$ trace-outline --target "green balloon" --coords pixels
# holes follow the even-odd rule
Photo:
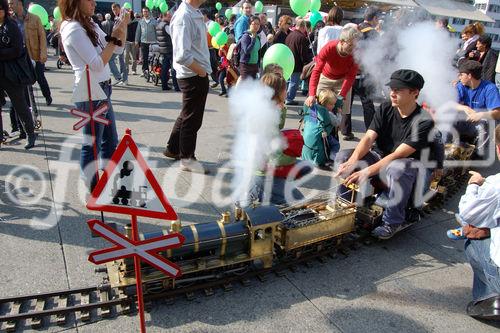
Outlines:
[[[279,43],[273,45],[268,49],[264,55],[263,60],[263,68],[270,64],[276,64],[283,68],[283,75],[286,80],[290,78],[292,74],[294,69],[295,61],[292,51],[284,44]]]
[[[37,4],[33,4],[29,6],[28,11],[30,13],[35,15],[39,17],[43,26],[44,26],[49,23],[47,11],[41,6]]]
[[[225,17],[229,20],[233,13],[231,8],[227,8],[229,9],[226,9],[225,13]]]
[[[129,2],[125,2],[123,6],[124,8],[128,10],[132,10],[132,6]]]
[[[313,11],[315,12],[312,12],[309,18],[309,19],[311,23],[312,28],[314,28],[316,24],[320,21],[322,21],[322,17],[320,13],[317,11]]]
[[[319,11],[321,7],[321,0],[311,0],[310,11],[312,12]]]
[[[228,40],[228,36],[224,31],[220,31],[213,37],[217,44],[218,45],[221,47],[226,44]]]
[[[145,4],[146,6],[150,11],[154,8],[155,4],[155,0],[146,0]]]
[[[215,36],[216,35],[221,31],[221,27],[220,24],[214,21],[213,21],[209,24],[208,29],[208,31],[211,36]]]
[[[218,12],[219,11],[222,9],[222,4],[219,2],[217,2],[215,6]]]
[[[261,1],[257,1],[255,4],[255,12],[258,13],[262,13],[263,9],[263,3]]]
[[[310,0],[290,0],[290,6],[296,15],[304,17],[310,9]]]
[[[55,20],[61,20],[62,18],[61,12],[59,7],[57,7],[59,6],[55,7],[53,11],[53,15]]]
[[[169,8],[167,3],[165,2],[161,2],[159,6],[160,12],[163,14],[167,12]]]

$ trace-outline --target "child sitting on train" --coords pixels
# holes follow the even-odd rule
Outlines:
[[[267,164],[264,170],[257,171],[253,181],[253,185],[249,193],[249,202],[257,201],[261,202],[265,199],[272,204],[280,205],[288,203],[292,200],[295,201],[302,200],[304,197],[300,191],[294,187],[291,190],[290,194],[285,193],[285,189],[290,173],[297,171],[297,173],[293,179],[300,177],[311,171],[311,168],[307,165],[303,167],[297,164],[296,156],[289,155],[286,150],[275,154]],[[285,123],[287,111],[285,104],[287,89],[287,84],[277,65],[272,68],[267,68],[261,78],[261,82],[273,90],[273,95],[272,100],[276,106],[276,111],[280,113],[280,119],[278,131],[283,129]],[[265,189],[270,188],[265,183],[272,180],[271,193],[269,198],[264,198],[264,194]],[[273,169],[273,176],[270,180],[266,178],[266,173],[269,169]]]
[[[304,140],[304,145],[302,151],[302,159],[310,161],[320,168],[326,167],[335,160],[335,157],[341,147],[338,140],[337,128],[340,123],[340,116],[334,108],[337,99],[333,91],[325,89],[319,91],[317,98],[318,102],[308,108],[305,104],[302,112],[303,118],[303,126],[302,133]]]

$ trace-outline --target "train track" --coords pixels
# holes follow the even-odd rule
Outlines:
[[[41,329],[55,324],[65,326],[72,322],[93,322],[122,315],[134,314],[136,310],[136,296],[125,295],[121,289],[111,287],[108,283],[93,287],[81,288],[29,295],[0,298],[0,331],[12,332],[18,329],[24,329],[30,327],[34,329]],[[241,275],[234,275],[215,280],[144,295],[147,310],[151,307],[153,301],[163,300],[170,304],[182,296],[191,301],[201,295],[210,296],[215,294],[215,290],[220,289],[226,292],[233,290],[234,284],[249,286],[254,279],[264,283],[270,275],[285,276],[287,271],[295,272],[299,265],[311,266],[314,261],[324,263],[327,259],[336,257],[339,252],[346,255],[348,247],[357,248],[351,239],[342,242],[340,247],[329,248],[315,251],[279,264],[271,268],[250,270]]]
[[[121,289],[111,287],[108,283],[93,287],[81,288],[30,295],[0,298],[0,331],[4,330],[10,332],[28,327],[38,329],[55,324],[65,326],[71,321],[92,322],[121,315],[132,314],[136,311],[136,298],[134,294],[128,295]],[[154,293],[144,294],[146,310],[150,309],[153,301],[164,300],[171,303],[181,296],[189,300],[193,300],[200,295],[210,296],[215,294],[215,290],[221,289],[225,292],[232,291],[234,283],[247,286],[254,280],[265,282],[270,275],[285,276],[287,271],[295,272],[299,265],[311,266],[313,262],[325,263],[329,258],[337,257],[337,253],[347,256],[350,249],[356,249],[362,245],[372,243],[371,238],[365,234],[360,237],[355,237],[351,234],[342,238],[342,242],[335,241],[327,246],[311,248],[309,252],[293,258],[289,257],[271,268],[250,270],[240,275],[234,275],[185,286],[180,286],[170,290],[158,290]],[[457,192],[463,184],[464,176],[460,176],[446,184],[448,189],[445,193],[428,208],[427,213],[439,208]]]
[[[134,301],[134,298],[124,296],[118,290],[107,285],[99,285],[99,286],[58,291],[46,293],[3,298],[0,299],[0,330],[11,332],[19,328],[19,322],[26,320],[25,327],[30,327],[34,329],[39,329],[52,323],[53,318],[58,325],[65,326],[74,314],[76,319],[85,322],[90,322],[93,312],[100,318],[108,318],[117,313],[129,313]]]

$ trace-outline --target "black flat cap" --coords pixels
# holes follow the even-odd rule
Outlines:
[[[390,80],[386,85],[392,88],[404,88],[419,89],[419,90],[423,88],[425,82],[422,76],[417,72],[413,70],[402,69],[396,71],[391,75]]]

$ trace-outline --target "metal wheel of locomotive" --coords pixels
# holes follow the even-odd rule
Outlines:
[[[60,59],[58,59],[57,62],[57,68],[60,69],[62,68],[64,64],[62,60]]]

